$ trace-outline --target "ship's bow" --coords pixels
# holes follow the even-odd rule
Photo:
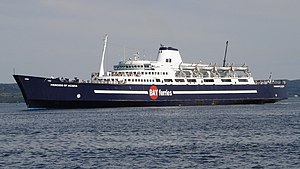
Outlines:
[[[24,83],[25,77],[20,75],[13,75],[13,76],[19,87],[22,93],[24,99],[27,106],[29,105],[29,102],[26,89],[25,90],[25,85]]]

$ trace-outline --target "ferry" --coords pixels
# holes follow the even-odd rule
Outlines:
[[[71,79],[66,78],[40,77],[25,75],[13,75],[21,91],[28,108],[100,108],[115,107],[178,106],[216,105],[239,104],[256,104],[273,103],[287,98],[286,83],[282,80],[272,80],[271,78],[264,80],[254,80],[247,66],[245,65],[239,66],[225,65],[225,61],[228,43],[227,42],[223,66],[219,66],[201,63],[184,63],[178,49],[173,47],[161,45],[158,50],[157,59],[153,61],[140,59],[138,55],[121,62],[113,66],[113,70],[104,73],[104,63],[107,40],[107,34],[105,37],[100,67],[99,72],[91,73],[91,80],[81,80],[77,78]]]

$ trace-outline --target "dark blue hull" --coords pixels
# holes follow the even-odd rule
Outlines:
[[[244,85],[135,85],[113,84],[72,83],[64,83],[57,79],[52,79],[40,77],[13,75],[20,88],[28,108],[90,108],[113,107],[164,106],[184,106],[207,105],[230,104],[254,104],[273,103],[287,98],[287,93],[284,84],[266,84]]]

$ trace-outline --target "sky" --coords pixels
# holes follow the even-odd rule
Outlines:
[[[12,76],[14,73],[28,75],[62,77],[86,79],[90,79],[90,73],[99,71],[104,37],[108,33],[108,39],[105,62],[105,71],[112,70],[113,66],[124,59],[124,50],[127,60],[139,51],[141,58],[155,60],[160,44],[174,47],[179,49],[184,63],[208,63],[221,65],[224,56],[225,42],[229,41],[227,57],[227,63],[237,65],[248,65],[255,79],[267,79],[272,71],[272,79],[300,79],[300,0],[253,0],[249,1],[233,0],[164,0],[157,1],[149,0],[24,0],[0,0],[0,83],[15,83]]]

